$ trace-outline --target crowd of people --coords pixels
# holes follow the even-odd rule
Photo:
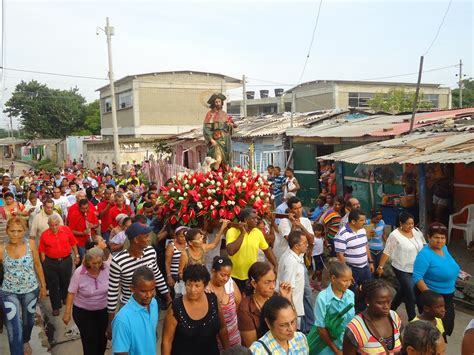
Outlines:
[[[455,316],[453,298],[459,266],[446,247],[447,228],[439,223],[430,224],[426,238],[414,224],[414,217],[405,213],[400,216],[399,226],[387,235],[381,212],[363,213],[359,201],[348,192],[343,198],[335,195],[335,168],[332,164],[324,165],[323,188],[312,210],[306,210],[297,195],[301,187],[290,167],[282,175],[279,167],[269,167],[267,178],[273,189],[275,213],[260,217],[252,208],[241,209],[237,222],[225,220],[200,220],[196,228],[170,224],[161,217],[158,185],[142,182],[138,165],[127,164],[124,172],[98,162],[95,169],[85,169],[78,165],[51,174],[44,171],[23,171],[21,176],[4,175],[1,180],[0,219],[7,224],[0,249],[1,281],[0,291],[1,327],[6,326],[11,354],[32,354],[30,341],[38,299],[49,297],[53,317],[61,316],[65,324],[75,323],[79,329],[84,355],[104,354],[109,339],[114,354],[155,354],[161,342],[161,354],[309,354],[310,347],[318,354],[445,354],[445,345],[453,331]],[[392,286],[382,278],[390,262],[397,278],[396,295],[392,296]],[[403,326],[396,309],[405,302],[409,323]],[[159,311],[166,311],[162,333],[157,334]],[[473,331],[466,331],[466,336],[473,336]]]

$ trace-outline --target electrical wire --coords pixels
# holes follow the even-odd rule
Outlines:
[[[320,14],[320,12],[323,0],[320,0],[316,19],[315,24],[312,35],[309,48],[308,51],[305,61],[298,83],[301,83],[302,77],[303,79],[304,74],[310,55],[313,44],[315,37],[315,33],[318,25]]]
[[[447,8],[445,12],[441,22],[438,28],[435,36],[428,48],[424,53],[422,56],[426,56],[431,49],[438,37],[440,33],[442,27],[444,23],[446,17],[448,13],[452,3],[452,0],[450,0]]]
[[[99,80],[108,80],[110,79],[97,77],[67,74],[48,72],[37,71],[14,68],[9,68],[1,66],[0,69],[8,71],[24,72],[29,73],[39,74],[57,76],[65,77],[78,78],[84,79]]]
[[[368,81],[377,80],[394,78],[399,77],[414,75],[416,75],[419,73],[417,72],[414,72],[410,73],[400,74],[389,76],[379,77],[364,79],[359,79],[355,81]],[[436,68],[425,70],[422,72],[424,73],[442,70],[459,66],[459,64],[455,64],[455,65],[446,66],[444,67]]]

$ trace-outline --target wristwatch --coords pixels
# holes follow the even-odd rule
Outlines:
[[[383,266],[381,265],[380,264],[377,268],[383,269]]]

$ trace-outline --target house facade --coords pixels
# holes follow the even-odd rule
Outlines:
[[[229,77],[221,74],[189,71],[178,71],[174,72],[159,72],[127,76],[115,82],[115,97],[117,112],[117,119],[119,136],[128,137],[141,137],[146,136],[165,137],[188,131],[201,126],[208,109],[207,100],[215,92],[227,93],[227,90],[241,86],[241,80]],[[106,137],[112,135],[112,99],[109,85],[97,89],[100,93],[101,113],[101,135]]]

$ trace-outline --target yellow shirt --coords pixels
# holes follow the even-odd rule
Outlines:
[[[443,327],[442,319],[436,317],[435,319],[436,321],[436,327],[442,335],[443,334],[445,333],[444,325]],[[411,321],[420,320],[422,320],[417,316]]]
[[[248,271],[251,265],[257,261],[258,253],[258,249],[266,250],[269,246],[264,237],[263,233],[257,228],[253,228],[250,232],[245,234],[243,241],[239,250],[233,256],[229,256],[233,264],[232,272],[231,276],[240,280],[248,280]],[[240,234],[240,230],[236,228],[230,228],[226,234],[226,243],[227,245],[237,240]]]

